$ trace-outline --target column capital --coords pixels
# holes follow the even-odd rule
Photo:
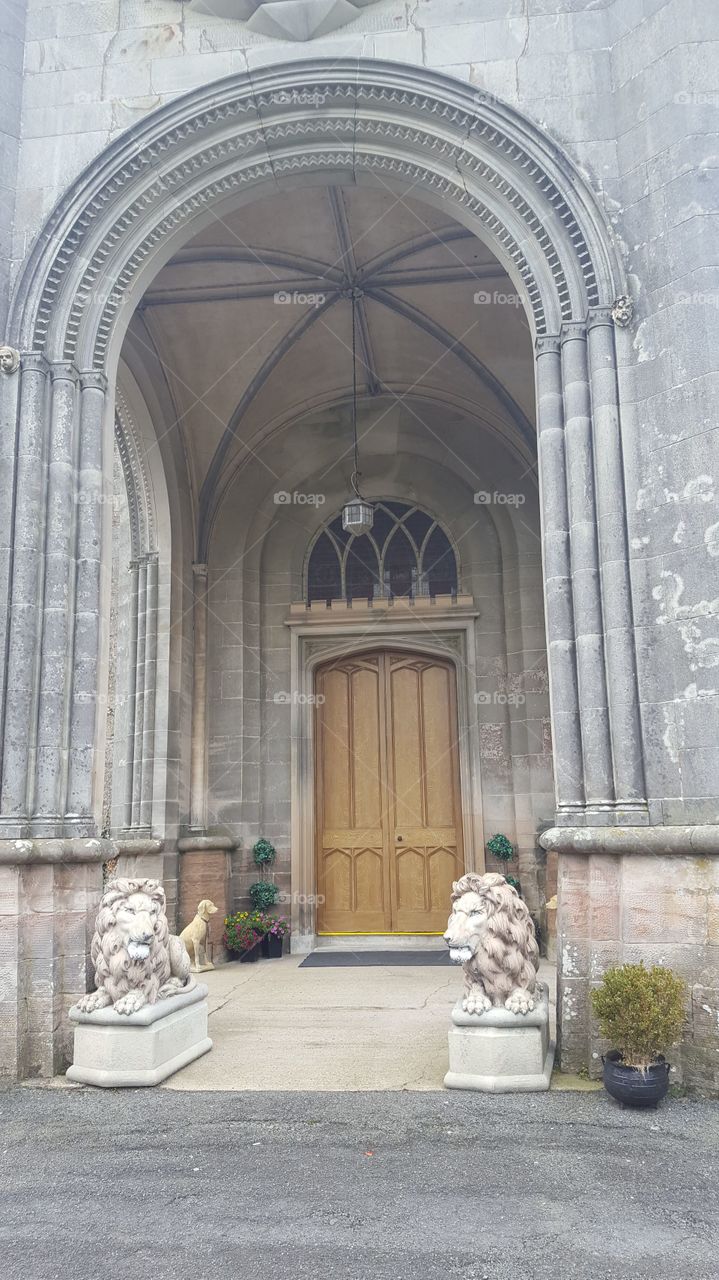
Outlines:
[[[31,352],[20,355],[21,366],[21,371],[36,372],[46,375],[50,367],[47,360],[43,354],[39,352]]]
[[[587,328],[590,330],[599,327],[605,327],[614,328],[614,322],[611,306],[595,306],[589,308],[587,314]]]
[[[50,375],[53,382],[60,381],[68,381],[77,384],[80,376],[77,368],[73,362],[67,361],[53,362],[50,366]]]
[[[84,390],[91,389],[98,390],[105,394],[108,386],[107,378],[105,374],[96,370],[81,370],[79,374],[81,388]]]
[[[200,578],[206,579],[208,575],[208,567],[207,563],[201,562],[194,562],[192,566],[194,576]]]
[[[561,342],[563,346],[566,342],[578,340],[586,342],[587,336],[587,325],[581,321],[568,321],[563,324],[561,334]]]
[[[539,335],[535,341],[535,350],[538,357],[543,355],[552,354],[556,355],[560,353],[561,345],[561,341],[559,335]]]

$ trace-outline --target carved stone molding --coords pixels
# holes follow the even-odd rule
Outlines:
[[[255,33],[285,40],[304,41],[330,34],[359,18],[365,8],[373,6],[377,0],[190,0],[190,10],[220,18],[241,20],[246,23],[247,29]]]
[[[18,291],[13,321],[34,348],[103,368],[116,315],[140,269],[145,268],[159,244],[216,201],[246,189],[321,171],[359,181],[363,173],[390,184],[396,180],[440,197],[479,223],[502,260],[511,263],[523,282],[538,334],[546,332],[550,307],[553,327],[617,296],[623,277],[592,197],[566,159],[522,115],[494,100],[482,101],[465,85],[428,70],[344,59],[330,65],[317,60],[272,67],[201,90],[152,114],[134,133],[131,144],[119,138],[70,191],[53,214],[28,263]]]
[[[154,497],[150,478],[143,455],[138,429],[122,389],[118,384],[115,395],[115,439],[122,467],[128,499],[132,555],[134,560],[146,551],[154,551],[156,544],[156,536],[154,512]]]
[[[620,328],[625,328],[629,326],[632,320],[634,312],[634,304],[633,299],[628,295],[624,294],[616,298],[611,308],[611,314],[616,326]]]

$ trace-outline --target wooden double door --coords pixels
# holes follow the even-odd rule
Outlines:
[[[319,933],[434,933],[446,929],[452,881],[463,873],[463,858],[455,670],[452,664],[426,655],[395,651],[381,651],[336,660],[319,668],[316,677],[316,816],[318,924]]]

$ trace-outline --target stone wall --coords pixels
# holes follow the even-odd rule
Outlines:
[[[72,1027],[66,1013],[92,983],[92,967],[88,957],[102,888],[102,842],[0,842],[0,1077],[16,1078],[51,1076],[64,1069],[72,1055]]]
[[[590,993],[608,967],[630,962],[669,967],[688,984],[687,1016],[680,1046],[667,1054],[676,1070],[676,1082],[689,1081],[694,1088],[714,1094],[719,1090],[719,856],[685,856],[595,853],[591,854],[559,854],[557,923],[559,979],[558,1024],[560,1062],[564,1071],[587,1069],[592,1077],[601,1076],[601,1054],[612,1046],[600,1038],[590,1007]]]

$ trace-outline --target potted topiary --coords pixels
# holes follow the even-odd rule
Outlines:
[[[279,894],[279,887],[270,881],[261,880],[251,885],[249,889],[249,894],[254,910],[260,913],[265,912],[270,907],[276,904]]]
[[[591,993],[592,1008],[599,1021],[601,1033],[616,1047],[603,1056],[603,1080],[608,1093],[623,1105],[655,1107],[668,1091],[670,1065],[661,1053],[679,1039],[684,1016],[685,985],[671,970],[658,966],[647,969],[642,964],[628,964],[607,970],[600,986]]]
[[[514,846],[504,834],[497,833],[487,843],[486,848],[497,860],[506,864],[514,859]],[[515,889],[521,897],[521,887],[519,878],[504,871],[505,878]]]
[[[232,952],[238,954],[241,963],[249,963],[257,961],[260,957],[261,943],[264,931],[262,923],[255,913],[239,912],[225,917],[225,928],[223,937],[224,945]]]
[[[283,917],[268,917],[266,919],[266,929],[262,939],[262,955],[266,958],[278,958],[282,956],[285,936],[289,934],[290,928],[288,921]]]

